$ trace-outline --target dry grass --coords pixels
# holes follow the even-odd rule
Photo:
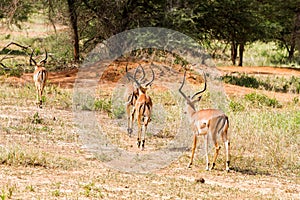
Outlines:
[[[27,84],[22,87],[2,84],[0,88],[1,105],[0,110],[1,131],[0,140],[0,161],[1,165],[0,194],[2,199],[59,199],[63,198],[72,199],[118,199],[122,198],[139,199],[222,199],[226,198],[245,199],[258,199],[265,198],[273,199],[298,198],[299,190],[298,178],[300,173],[299,153],[299,137],[300,123],[299,102],[284,103],[281,108],[261,107],[249,107],[246,99],[233,99],[245,108],[239,111],[228,111],[230,122],[230,131],[232,138],[232,167],[231,173],[224,172],[224,152],[220,156],[215,170],[210,172],[204,171],[204,160],[201,153],[201,146],[192,169],[186,169],[189,158],[190,151],[183,151],[182,155],[168,166],[156,171],[144,174],[128,173],[122,172],[109,168],[86,149],[82,148],[82,144],[73,120],[72,103],[72,91],[52,85],[48,86],[46,94],[45,106],[42,110],[34,107],[35,95],[32,85]],[[182,122],[179,118],[182,114],[182,101],[175,91],[159,90],[154,88],[150,93],[157,105],[153,120],[150,124],[146,144],[149,152],[162,148],[176,137],[177,130]],[[112,103],[118,110],[120,116],[112,115],[113,111],[107,112],[109,107],[97,112],[98,119],[113,143],[128,151],[136,152],[135,144],[136,138],[129,138],[126,134],[126,123],[124,113],[120,112],[121,108],[115,95]],[[107,103],[111,94],[104,89],[99,91],[96,99]],[[202,177],[206,180],[204,184],[196,181]],[[204,100],[205,104],[209,105],[209,101]],[[189,133],[189,127],[184,130]]]

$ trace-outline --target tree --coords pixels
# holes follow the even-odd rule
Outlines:
[[[234,66],[239,53],[239,61],[238,65],[241,66],[243,65],[243,56],[244,48],[247,44],[255,41],[264,36],[264,22],[263,20],[257,11],[257,6],[254,1],[250,0],[234,0],[236,1],[228,0],[220,0],[212,1],[208,0],[203,3],[201,8],[198,12],[203,13],[197,21],[198,26],[202,26],[202,30],[204,30],[209,34],[211,39],[222,40],[231,45],[231,60]]]
[[[74,60],[75,62],[79,62],[80,55],[79,54],[79,39],[78,30],[77,19],[76,4],[76,0],[68,0],[68,9],[69,13],[70,21],[72,32],[74,51]]]
[[[274,0],[265,0],[261,2],[264,4],[264,8],[263,13],[266,21],[268,21],[271,26],[276,27],[275,31],[270,35],[270,39],[278,41],[279,47],[285,47],[288,53],[288,60],[291,61],[293,60],[297,42],[299,42],[300,38],[300,0],[288,0],[284,1]]]
[[[14,24],[15,25],[17,25],[20,29],[20,25],[19,22],[22,22],[28,20],[28,18],[34,9],[33,0],[1,0],[0,5],[0,19],[5,19],[4,21],[9,27]]]

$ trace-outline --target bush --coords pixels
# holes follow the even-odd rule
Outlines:
[[[251,77],[245,74],[240,75],[242,76],[237,76],[229,75],[223,76],[222,79],[225,83],[247,87],[254,88],[258,88],[260,86],[260,82],[254,77]]]
[[[261,94],[253,93],[251,93],[244,96],[245,100],[250,101],[254,105],[259,107],[266,106],[275,108],[279,108],[283,106],[274,98],[270,98],[265,95]]]

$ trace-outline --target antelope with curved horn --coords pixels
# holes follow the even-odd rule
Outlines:
[[[220,147],[217,141],[217,137],[220,135],[225,145],[226,155],[226,171],[229,171],[230,157],[230,145],[228,131],[229,126],[229,122],[228,118],[224,113],[224,112],[218,109],[211,109],[195,110],[195,103],[200,101],[202,96],[201,94],[206,90],[206,77],[204,73],[204,79],[205,83],[204,88],[200,91],[194,94],[191,98],[183,93],[182,89],[184,85],[186,74],[185,70],[182,83],[179,89],[180,94],[185,98],[186,102],[187,112],[192,129],[194,131],[193,144],[191,158],[190,162],[188,166],[190,168],[193,162],[194,155],[197,143],[197,136],[202,135],[204,136],[205,149],[206,153],[206,170],[212,170],[215,166],[216,159],[219,153]],[[215,147],[215,151],[211,168],[209,168],[208,145],[209,139],[211,139]],[[197,95],[199,98],[194,99]]]
[[[48,77],[48,73],[45,67],[45,62],[46,64],[48,55],[46,50],[45,49],[45,54],[46,54],[44,59],[37,63],[32,57],[34,52],[34,50],[33,50],[30,57],[30,64],[31,66],[33,61],[35,68],[33,75],[33,78],[37,92],[37,101],[40,108],[42,108],[42,97],[44,88]]]
[[[127,116],[128,126],[127,131],[130,137],[131,137],[132,131],[132,127],[130,123],[131,122],[132,108],[134,109],[135,104],[139,93],[138,88],[133,82],[129,82],[126,87],[125,93],[124,96],[126,102],[125,103]],[[143,80],[145,77],[145,72],[142,66],[140,64],[136,69],[133,77],[136,78],[137,73],[141,67],[143,75],[142,76],[139,80],[139,82],[143,81]],[[128,63],[126,66],[126,74],[128,74]],[[130,81],[129,77],[127,75],[128,80]]]
[[[154,72],[151,66],[150,66],[152,73],[152,79],[148,82],[144,84],[143,85],[128,73],[127,72],[127,77],[136,83],[136,85],[138,89],[138,97],[136,100],[133,112],[132,111],[130,127],[132,129],[134,118],[135,113],[136,115],[138,126],[138,130],[137,145],[139,149],[142,144],[142,150],[144,149],[145,145],[145,137],[147,129],[147,128],[149,121],[150,123],[153,104],[151,98],[147,93],[147,91],[150,87],[154,80],[155,76]]]

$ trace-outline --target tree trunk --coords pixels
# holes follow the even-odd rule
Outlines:
[[[244,45],[242,42],[239,46],[239,62],[238,66],[243,66],[243,57],[244,49]]]
[[[300,37],[299,35],[300,33],[300,12],[299,10],[296,14],[295,18],[294,27],[291,34],[291,44],[290,48],[288,52],[289,53],[288,58],[289,62],[291,62],[293,60],[295,51],[296,49],[296,44],[298,39],[299,41]]]
[[[236,65],[237,51],[237,44],[233,41],[231,45],[231,60],[233,65]]]
[[[77,0],[68,0],[68,4],[70,19],[71,26],[73,33],[73,38],[74,56],[74,60],[75,62],[79,62],[79,57],[80,59],[79,52],[79,38],[78,33],[77,16],[75,2]]]

